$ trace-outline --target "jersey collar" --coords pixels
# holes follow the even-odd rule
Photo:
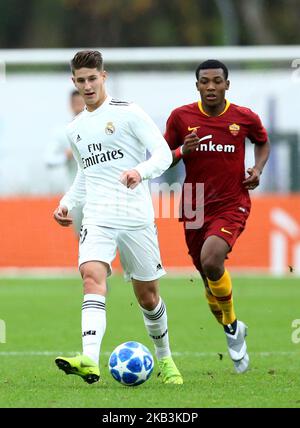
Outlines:
[[[225,101],[225,106],[224,110],[216,117],[223,115],[228,109],[230,105],[230,103],[226,98]],[[210,115],[206,113],[203,109],[201,100],[199,100],[198,103],[198,107],[201,113],[205,115],[206,116],[211,117]]]
[[[86,106],[85,109],[86,114],[91,115],[95,114],[102,110],[103,109],[109,104],[112,99],[112,97],[111,96],[107,94],[107,95],[104,101],[98,108],[91,112],[87,110]]]

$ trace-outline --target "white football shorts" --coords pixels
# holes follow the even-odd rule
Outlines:
[[[151,281],[159,278],[166,273],[162,265],[157,234],[157,229],[155,224],[151,224],[142,229],[128,230],[122,230],[93,225],[82,225],[80,234],[79,249],[79,266],[84,263],[90,261],[101,261],[107,263],[109,267],[108,277],[112,272],[111,264],[116,256],[117,249],[119,250],[120,258],[126,282],[134,279],[144,281]]]

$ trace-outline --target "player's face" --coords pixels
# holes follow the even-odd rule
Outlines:
[[[226,90],[229,88],[229,81],[225,79],[223,69],[219,68],[218,69],[214,69],[200,70],[199,75],[198,81],[196,83],[197,88],[200,93],[202,103],[210,107],[215,107],[224,103]]]
[[[75,116],[80,113],[84,109],[85,105],[85,102],[82,96],[80,95],[73,95],[71,99],[71,109],[73,113]]]
[[[100,71],[95,68],[94,69],[88,68],[80,68],[79,70],[75,70],[72,79],[77,89],[84,100],[88,110],[92,111],[99,107],[104,101],[106,97],[105,85],[106,73],[105,71]]]

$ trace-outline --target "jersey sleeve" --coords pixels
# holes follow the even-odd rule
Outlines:
[[[177,128],[177,123],[176,114],[174,110],[169,117],[166,124],[166,130],[164,136],[171,150],[174,150],[179,147],[182,143],[180,134]]]
[[[67,133],[67,137],[70,143],[73,154],[78,166],[77,173],[75,177],[74,181],[70,188],[63,197],[60,202],[60,205],[63,205],[67,207],[69,211],[76,207],[84,204],[86,196],[86,189],[85,176],[83,172],[83,167],[79,152],[77,148]]]
[[[247,136],[253,144],[254,143],[263,144],[267,142],[268,138],[268,135],[266,130],[263,125],[259,116],[255,113],[251,111],[251,117],[250,115],[251,122],[249,128],[248,134]]]
[[[134,107],[132,119],[129,124],[133,134],[150,153],[151,157],[147,160],[138,164],[135,168],[139,173],[143,180],[159,177],[164,171],[168,169],[172,162],[172,154],[165,139],[163,137],[159,129],[148,115],[136,105]]]

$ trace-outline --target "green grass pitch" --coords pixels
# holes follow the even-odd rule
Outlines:
[[[0,343],[0,407],[38,407],[55,408],[59,407],[134,408],[198,408],[221,407],[300,407],[300,385],[299,378],[300,344],[292,341],[292,320],[300,318],[300,284],[298,279],[292,277],[283,279],[265,278],[233,278],[233,284],[235,306],[238,317],[246,322],[249,328],[248,347],[252,368],[244,375],[236,375],[227,353],[224,333],[208,310],[200,282],[197,278],[162,278],[160,285],[161,293],[167,305],[171,346],[175,360],[184,378],[184,386],[162,385],[156,367],[149,381],[139,387],[125,387],[117,383],[108,372],[107,363],[110,352],[119,344],[128,340],[141,341],[153,351],[152,344],[145,331],[141,315],[130,284],[124,282],[120,275],[109,279],[109,292],[107,300],[107,329],[102,345],[100,365],[102,381],[89,386],[76,376],[67,376],[54,365],[54,358],[60,354],[70,355],[81,350],[81,315],[82,291],[80,279],[0,279],[0,318],[6,323],[6,343]]]

